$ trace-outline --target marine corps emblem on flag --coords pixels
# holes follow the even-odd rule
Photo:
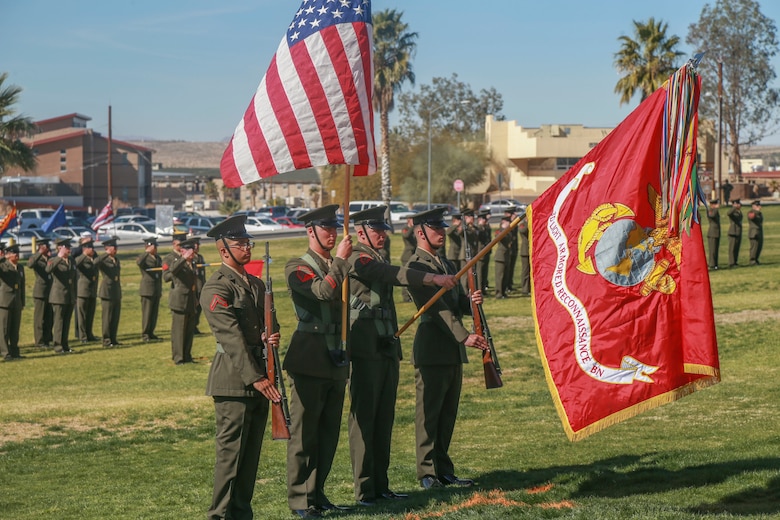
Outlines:
[[[569,438],[575,441],[641,412],[667,403],[720,380],[711,293],[701,231],[696,212],[701,200],[695,168],[697,118],[695,101],[681,117],[669,117],[669,98],[684,93],[698,101],[698,76],[684,68],[646,101],[528,208],[535,323],[539,348],[552,396]]]

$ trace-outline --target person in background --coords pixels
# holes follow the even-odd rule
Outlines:
[[[763,215],[761,211],[761,200],[754,200],[748,213],[750,250],[750,256],[749,265],[761,265],[759,260],[763,245]]]
[[[478,243],[477,247],[480,252],[493,240],[492,230],[489,221],[491,214],[490,210],[480,210],[477,215],[477,231]],[[484,293],[488,290],[489,284],[489,268],[492,251],[489,251],[477,262],[478,286]]]
[[[730,222],[728,232],[729,240],[729,244],[728,248],[729,252],[729,267],[733,268],[738,266],[738,258],[741,241],[743,216],[741,210],[741,203],[739,199],[734,199],[732,202],[732,207],[728,214]]]
[[[75,352],[69,347],[69,333],[73,310],[76,300],[76,265],[70,257],[72,243],[70,239],[62,238],[55,242],[57,254],[49,259],[46,270],[52,275],[52,286],[50,291],[49,300],[53,308],[53,342],[56,353],[63,354]]]
[[[118,238],[113,237],[102,242],[105,252],[99,255],[95,263],[102,275],[102,279],[98,295],[101,300],[102,316],[102,339],[104,348],[111,348],[120,345],[117,338],[121,309],[122,290],[120,277],[121,269],[120,260],[116,257],[118,248],[117,243]]]
[[[517,239],[519,239],[518,255],[520,259],[521,271],[521,279],[520,296],[526,297],[530,295],[531,288],[530,277],[530,255],[528,234],[529,234],[528,222],[524,218],[515,228],[517,235]]]
[[[507,297],[508,291],[508,285],[507,285],[510,256],[510,249],[513,238],[511,233],[507,233],[496,245],[496,251],[494,263],[496,284],[495,295],[495,299],[503,299]],[[499,226],[499,232],[509,227],[511,220],[510,216],[503,216]]]
[[[293,513],[303,518],[321,517],[322,511],[342,508],[333,504],[325,495],[324,486],[332,465],[338,443],[347,378],[349,374],[349,360],[341,338],[342,306],[341,302],[342,286],[349,273],[349,258],[352,253],[351,235],[347,235],[337,244],[336,239],[339,227],[336,212],[338,205],[334,204],[309,211],[297,218],[305,223],[308,240],[308,249],[302,257],[289,259],[285,267],[285,275],[298,321],[296,329],[292,335],[283,364],[290,380],[290,394],[291,438],[287,444],[287,476],[288,504]],[[336,248],[335,257],[330,254]]]
[[[98,268],[96,264],[96,254],[92,239],[81,238],[81,247],[82,253],[74,259],[78,274],[76,311],[77,319],[77,335],[82,344],[99,340],[93,333],[93,327],[98,290]]]
[[[22,312],[25,305],[25,277],[24,268],[19,262],[20,249],[18,243],[10,246],[4,246],[4,255],[3,260],[0,264],[0,335],[0,357],[6,361],[13,361],[23,358],[18,347]]]
[[[709,206],[707,210],[707,216],[709,224],[707,235],[709,251],[709,270],[718,270],[718,252],[721,232],[720,227],[719,200],[717,199],[709,200]]]
[[[194,264],[196,275],[196,284],[197,288],[196,299],[196,314],[194,324],[194,334],[200,335],[201,331],[198,328],[202,311],[199,301],[202,288],[206,282],[206,265],[205,258],[199,253],[200,243],[200,237],[193,237],[195,255]]]
[[[412,359],[415,370],[416,403],[415,408],[415,424],[417,475],[421,487],[426,489],[448,485],[467,487],[474,484],[473,480],[457,478],[454,465],[449,455],[449,448],[453,436],[462,386],[462,366],[467,360],[465,346],[484,350],[489,347],[485,338],[469,332],[463,325],[462,316],[471,313],[470,301],[459,283],[440,298],[421,316],[413,344]],[[436,251],[443,245],[446,225],[443,219],[443,207],[415,214],[414,219],[418,247],[406,267],[439,275],[453,275],[458,271],[448,260],[440,258]],[[435,287],[409,287],[418,309],[430,301],[437,291]],[[477,290],[470,297],[477,305],[482,303],[481,291]]]
[[[462,247],[463,237],[463,228],[462,224],[463,220],[463,216],[459,211],[451,214],[451,224],[446,231],[446,238],[449,242],[445,257],[455,265],[456,270],[460,270],[461,266]]]
[[[416,246],[416,240],[414,237],[414,227],[411,216],[406,219],[406,224],[401,232],[403,244],[403,250],[400,259],[400,264],[404,266],[413,253]],[[404,302],[411,302],[412,298],[407,289],[403,286],[402,291],[402,297]]]
[[[191,353],[195,326],[195,314],[197,290],[197,281],[194,263],[195,255],[195,239],[187,239],[179,243],[179,253],[172,253],[167,256],[163,264],[164,280],[171,283],[172,287],[169,293],[169,305],[172,317],[171,338],[172,360],[177,365],[182,365],[186,363],[195,363]]]
[[[392,288],[397,285],[414,286],[444,286],[451,289],[457,282],[453,276],[435,274],[392,265],[381,254],[390,225],[384,221],[386,206],[379,206],[355,213],[351,217],[358,240],[349,259],[351,300],[350,319],[351,326],[350,337],[358,339],[351,343],[351,357],[349,437],[356,500],[359,505],[373,506],[378,499],[402,499],[408,496],[390,490],[388,475],[400,362],[402,355],[400,342],[394,335],[398,328]]]
[[[162,268],[162,260],[158,253],[158,243],[155,237],[144,238],[145,250],[139,256],[136,261],[141,273],[139,292],[141,298],[142,318],[142,342],[159,341],[161,339],[154,334],[158,318],[160,301],[162,294],[162,271],[157,269]]]
[[[33,324],[35,346],[41,348],[48,347],[52,341],[53,310],[49,301],[49,295],[52,283],[52,275],[45,270],[51,253],[48,239],[41,239],[36,242],[37,252],[28,259],[28,267],[35,272],[35,281],[33,289],[34,307]]]
[[[246,215],[238,215],[227,219],[213,227],[206,235],[214,239],[223,264],[203,286],[200,303],[216,341],[216,351],[209,373],[206,392],[214,401],[216,424],[216,453],[212,502],[207,515],[207,519],[253,519],[251,503],[255,485],[263,437],[269,411],[269,402],[279,402],[282,396],[267,375],[263,354],[263,340],[272,348],[278,348],[280,339],[278,322],[274,320],[272,333],[267,338],[264,329],[264,294],[266,289],[263,281],[245,272],[244,266],[251,260],[253,243],[245,228]]]
[[[505,275],[506,294],[510,293],[515,290],[514,284],[516,265],[519,254],[520,239],[519,235],[520,231],[518,227],[514,227],[509,233],[512,237],[509,248],[509,258]],[[505,210],[505,216],[510,216],[510,223],[516,216],[518,207],[512,206]]]

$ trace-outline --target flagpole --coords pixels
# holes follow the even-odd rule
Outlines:
[[[347,276],[342,283],[342,318],[341,341],[342,349],[347,350],[347,339],[349,324],[349,316],[350,312],[349,299],[350,292],[349,285],[349,277]],[[350,191],[350,182],[354,166],[349,165],[345,165],[345,177],[344,192],[343,213],[344,217],[343,226],[343,235],[345,239],[349,233],[349,213]]]
[[[501,240],[513,229],[519,225],[526,217],[526,213],[524,212],[509,223],[509,226],[497,234],[494,239],[469,261],[454,275],[457,281],[465,274],[485,255]],[[413,317],[408,320],[395,334],[396,339],[423,314],[439,299],[450,289],[442,287],[437,293],[428,300],[424,305],[420,307]]]

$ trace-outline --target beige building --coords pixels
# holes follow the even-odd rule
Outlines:
[[[496,190],[489,193],[490,199],[513,198],[526,203],[531,202],[549,187],[611,132],[614,128],[604,127],[588,127],[577,124],[550,124],[537,127],[522,127],[515,121],[498,121],[491,115],[487,115],[485,127],[487,145],[491,160],[489,168],[489,185]],[[713,164],[716,151],[716,138],[712,131],[712,125],[702,121],[699,126],[699,170],[706,193],[712,189],[713,175]],[[487,190],[487,181],[482,189]]]

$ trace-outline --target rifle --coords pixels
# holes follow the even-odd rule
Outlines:
[[[483,351],[482,357],[485,383],[487,389],[498,388],[502,387],[501,372],[496,353],[492,337],[487,322],[482,305],[472,301],[470,302],[474,327],[474,333],[485,338],[488,344],[489,348]],[[467,274],[468,289],[470,294],[477,290],[477,281],[476,264],[472,264]],[[467,262],[471,260],[471,249],[468,240],[466,231],[467,227],[464,221],[463,226],[463,240]]]
[[[266,339],[266,363],[267,377],[279,390],[282,397],[281,401],[277,403],[271,402],[272,434],[272,440],[286,440],[291,438],[289,427],[291,423],[283,375],[281,371],[278,349],[270,344],[268,339],[274,331],[275,313],[274,300],[269,266],[270,262],[269,242],[266,242],[265,266],[266,274],[266,288],[264,302],[264,320]]]

